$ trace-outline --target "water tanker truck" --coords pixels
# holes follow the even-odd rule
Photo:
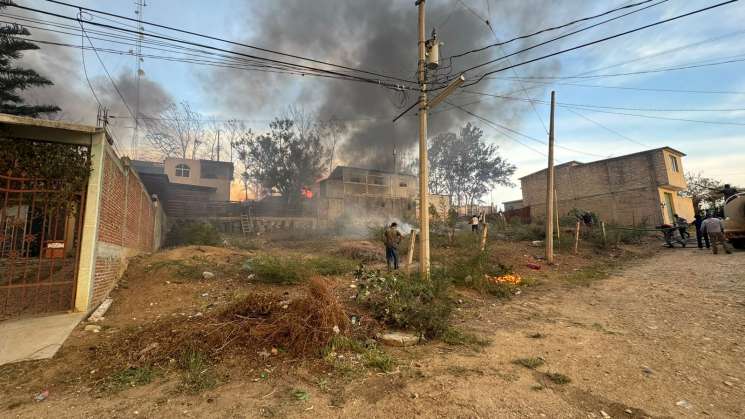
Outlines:
[[[740,192],[727,198],[724,205],[724,217],[725,235],[726,239],[730,241],[735,248],[745,248],[745,192]]]

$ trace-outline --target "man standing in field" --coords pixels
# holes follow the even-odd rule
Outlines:
[[[397,228],[397,223],[393,222],[390,226],[385,229],[383,239],[386,249],[386,259],[389,272],[393,266],[395,270],[399,269],[398,256],[398,247],[403,237]]]
[[[703,221],[701,229],[704,234],[708,234],[714,254],[718,254],[718,244],[722,244],[726,253],[728,254],[732,253],[728,246],[724,233],[724,227],[722,221],[718,218],[711,215],[708,215],[706,219]]]

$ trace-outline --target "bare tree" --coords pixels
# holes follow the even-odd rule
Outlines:
[[[344,133],[345,129],[344,125],[339,120],[332,118],[328,120],[319,122],[317,128],[319,137],[321,137],[328,155],[328,174],[334,169],[336,147],[342,134]]]
[[[204,141],[205,131],[202,115],[192,109],[188,102],[183,101],[179,106],[172,102],[159,116],[152,118],[144,118],[148,132],[146,136],[151,145],[161,153],[163,157],[172,157],[196,159]]]

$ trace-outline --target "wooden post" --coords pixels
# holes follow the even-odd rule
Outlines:
[[[486,242],[487,238],[488,224],[486,224],[484,223],[481,240],[481,252],[484,252],[485,250]]]
[[[607,245],[607,241],[605,224],[604,221],[601,221],[601,226],[603,242],[604,246]]]
[[[556,188],[554,188],[554,202],[556,218],[556,237],[558,241],[560,238],[560,233],[561,227],[559,221],[558,197],[556,190]]]
[[[555,92],[551,91],[550,123],[548,149],[547,180],[546,213],[546,229],[545,233],[546,259],[547,263],[552,264],[554,260],[553,243],[554,199],[553,195],[554,189],[554,125],[555,103]]]
[[[574,248],[574,253],[575,255],[578,254],[578,246],[580,230],[580,223],[579,219],[576,223],[575,237]]]
[[[416,234],[416,230],[412,229],[410,235],[410,242],[408,255],[407,260],[407,274],[413,262],[413,257],[415,249]]]

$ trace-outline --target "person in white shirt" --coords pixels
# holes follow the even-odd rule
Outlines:
[[[477,215],[473,215],[471,218],[470,224],[472,225],[472,231],[473,233],[477,233],[479,229],[479,219]]]
[[[718,244],[722,244],[725,251],[728,254],[732,253],[726,242],[726,239],[724,233],[724,226],[722,220],[709,214],[700,227],[703,233],[704,234],[708,234],[713,252],[713,254],[718,254]]]

